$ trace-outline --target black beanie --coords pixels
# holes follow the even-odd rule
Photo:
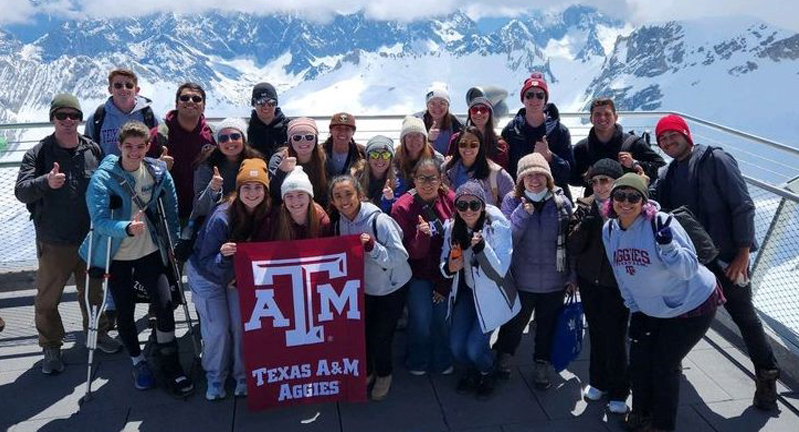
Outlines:
[[[616,180],[624,174],[621,164],[615,160],[608,158],[604,158],[596,162],[589,170],[588,179],[590,179],[597,175],[604,175]]]
[[[272,99],[278,102],[278,98],[276,90],[272,84],[266,83],[257,83],[252,90],[251,105],[256,105],[256,102],[263,99]]]

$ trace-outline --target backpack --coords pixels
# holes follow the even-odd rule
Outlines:
[[[674,209],[669,213],[677,220],[687,233],[695,248],[697,257],[701,264],[706,265],[712,262],[717,258],[719,251],[713,240],[688,207],[684,205]],[[656,222],[653,218],[651,224],[653,235],[657,233]]]
[[[100,133],[106,112],[103,104],[101,104],[95,111],[93,119],[93,139],[99,143],[100,137]],[[144,119],[144,123],[150,130],[157,125],[154,113],[151,107],[147,106],[142,111]]]

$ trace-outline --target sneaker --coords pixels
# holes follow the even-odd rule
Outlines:
[[[459,379],[457,384],[456,391],[459,394],[465,394],[476,389],[479,379],[477,372],[473,370],[469,370],[464,372]]]
[[[608,410],[613,414],[623,415],[630,411],[625,401],[610,401],[607,406]]]
[[[101,332],[103,333],[98,333],[97,340],[96,348],[103,352],[107,354],[113,354],[119,352],[122,348],[122,343],[117,340],[109,335],[105,332]]]
[[[443,375],[449,375],[453,374],[455,370],[453,365],[449,367],[440,373]]]
[[[42,373],[49,375],[55,373],[59,373],[64,371],[65,365],[62,360],[60,347],[47,347],[43,349],[44,357],[42,364]]]
[[[234,392],[234,396],[237,397],[247,397],[248,394],[247,385],[246,379],[241,379],[237,381],[236,386]]]
[[[392,380],[392,375],[388,375],[384,377],[376,377],[375,382],[370,395],[372,400],[376,401],[380,401],[384,400],[387,396],[391,386]]]
[[[425,370],[409,370],[409,372],[411,375],[418,376],[423,376],[427,374],[427,371]]]
[[[534,372],[533,375],[533,379],[535,387],[540,390],[544,390],[548,389],[551,385],[549,374],[549,363],[543,360],[539,360],[535,362]]]
[[[366,383],[367,389],[370,387],[371,387],[375,380],[375,375],[373,374],[369,374],[366,379]]]
[[[758,370],[756,376],[756,389],[752,405],[761,410],[768,411],[773,411],[778,409],[777,403],[776,401],[777,397],[776,382],[779,377],[780,372],[777,368],[770,370]]]
[[[509,379],[512,372],[510,364],[510,361],[512,357],[510,354],[501,352],[497,354],[496,363],[495,374],[497,378],[505,379]]]
[[[477,386],[477,398],[483,400],[488,399],[493,393],[495,386],[495,379],[493,373],[483,374],[481,372]]]
[[[586,387],[584,395],[585,398],[592,401],[597,401],[601,399],[605,396],[606,392],[600,390],[590,385]]]
[[[205,397],[210,401],[222,400],[227,396],[226,391],[222,382],[208,382],[208,385]]]
[[[147,362],[144,360],[134,366],[132,371],[134,379],[134,387],[139,390],[147,390],[153,388],[155,385],[155,380]]]
[[[180,363],[177,342],[175,341],[165,344],[159,344],[158,348],[159,354],[160,368],[169,391],[174,397],[184,398],[190,396],[194,391],[193,383],[185,373]]]

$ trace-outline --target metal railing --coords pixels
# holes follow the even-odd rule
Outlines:
[[[755,226],[759,250],[752,253],[754,302],[766,322],[789,344],[799,352],[799,149],[683,113],[678,113],[690,124],[694,142],[721,147],[736,158],[756,205]],[[52,131],[52,125],[48,123],[0,124],[0,138],[6,138],[5,151],[0,152],[0,221],[3,241],[0,245],[0,272],[13,272],[36,269],[36,259],[33,229],[26,208],[12,196],[20,159],[26,150]],[[380,115],[376,116],[359,116],[355,140],[362,143],[378,133],[388,136],[397,142],[403,115]],[[658,118],[673,112],[619,112],[619,122],[628,131],[633,130],[640,133],[653,131]],[[591,127],[588,113],[564,113],[560,114],[562,123],[568,127],[574,143],[586,137]],[[330,116],[311,116],[322,126],[329,121]],[[498,119],[497,129],[501,129],[510,117]],[[325,127],[320,127],[320,141],[328,136]],[[219,122],[221,118],[208,118],[210,123]]]

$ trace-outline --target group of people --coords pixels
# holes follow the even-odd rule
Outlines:
[[[405,365],[412,375],[459,373],[456,391],[489,398],[498,379],[512,376],[511,360],[534,313],[535,317],[534,353],[534,385],[542,390],[551,386],[551,355],[556,317],[567,293],[580,293],[590,331],[589,401],[607,397],[610,412],[624,415],[628,430],[674,431],[682,360],[708,329],[717,307],[723,303],[740,329],[757,372],[754,406],[774,410],[779,369],[752,304],[748,254],[755,249],[754,205],[734,159],[721,149],[695,144],[686,122],[674,114],[660,119],[655,131],[658,146],[673,160],[667,165],[643,137],[623,132],[611,99],[597,99],[590,104],[591,132],[574,146],[540,73],[526,79],[518,95],[523,105],[498,136],[491,97],[471,92],[464,124],[451,113],[448,88],[434,84],[426,95],[426,110],[403,119],[398,143],[381,134],[357,144],[355,116],[342,112],[331,116],[328,139],[320,144],[318,124],[311,118],[288,119],[280,110],[276,88],[263,82],[252,89],[250,121],[230,117],[211,128],[204,116],[206,92],[194,82],[178,86],[174,109],[159,119],[139,92],[136,74],[121,68],[108,74],[109,99],[87,118],[83,135],[77,132],[84,115],[78,99],[65,93],[53,97],[49,114],[56,131],[25,153],[14,192],[28,207],[35,225],[39,263],[36,323],[43,352],[42,373],[51,374],[65,369],[60,352],[64,331],[57,307],[70,274],[82,299],[87,267],[108,269],[109,311],[100,318],[97,348],[110,354],[124,347],[132,359],[134,387],[145,390],[155,385],[154,374],[140,348],[134,318],[134,280],[150,295],[159,372],[170,390],[181,397],[193,393],[194,383],[179,362],[169,280],[174,238],[189,244],[184,270],[200,320],[208,400],[225,399],[228,378],[232,378],[235,396],[246,396],[246,376],[242,359],[242,328],[232,259],[239,243],[358,235],[365,251],[365,326],[369,396],[374,400],[386,399],[392,383],[392,344],[398,321],[407,309]],[[687,205],[721,251],[712,263],[700,263],[690,236],[667,211]],[[90,305],[102,303],[101,278],[89,277]],[[107,335],[114,317],[121,342]],[[584,196],[574,198],[568,186],[584,187]],[[86,330],[89,311],[80,301]],[[632,410],[625,402],[632,390]]]

